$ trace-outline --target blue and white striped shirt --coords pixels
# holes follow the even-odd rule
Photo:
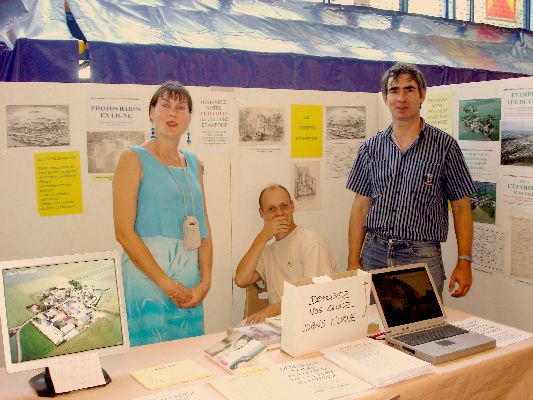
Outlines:
[[[475,187],[466,165],[461,151],[455,139],[446,133],[430,125],[425,124],[419,136],[403,154],[395,143],[392,134],[392,126],[365,141],[360,148],[348,178],[346,187],[356,193],[371,198],[371,206],[365,221],[365,227],[367,231],[389,239],[446,242],[448,230],[448,200],[458,200],[475,192]]]

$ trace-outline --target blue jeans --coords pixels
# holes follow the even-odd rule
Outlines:
[[[361,263],[365,271],[369,271],[382,268],[417,263],[425,263],[428,267],[440,295],[442,297],[444,282],[446,278],[442,260],[440,242],[407,241],[399,240],[390,240],[368,233],[365,239],[361,253]]]

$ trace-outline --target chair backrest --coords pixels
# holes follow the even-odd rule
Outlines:
[[[244,316],[246,319],[250,315],[260,310],[269,305],[268,298],[260,298],[260,293],[266,293],[266,289],[261,289],[255,284],[246,287],[246,298]]]

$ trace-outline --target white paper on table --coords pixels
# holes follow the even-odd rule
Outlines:
[[[282,380],[269,369],[265,369],[247,373],[228,376],[212,380],[208,383],[226,398],[232,400],[255,400],[288,399],[299,399],[300,393],[296,392],[288,383]]]
[[[296,399],[317,400],[328,400],[356,394],[373,388],[371,385],[322,358],[316,358],[312,359],[292,361],[276,365],[270,368],[278,374],[291,385],[299,388],[298,391],[304,394]]]
[[[153,394],[145,396],[132,398],[132,400],[217,400],[218,398],[207,390],[205,387],[197,385],[187,387],[175,390],[166,391],[161,393]]]
[[[90,352],[56,359],[50,362],[49,369],[55,392],[58,393],[63,393],[86,388],[103,385],[105,384],[105,379],[103,375],[98,354],[97,352]]]
[[[209,383],[229,400],[260,400],[285,399],[328,400],[354,394],[371,389],[372,386],[321,358],[293,361],[276,365],[264,370],[213,380]]]
[[[338,345],[322,349],[325,358],[345,369],[352,374],[377,387],[381,387],[422,375],[434,372],[435,368],[432,364],[414,357],[391,347],[382,341],[378,341],[366,338],[355,341],[343,343]]]
[[[533,337],[532,333],[514,328],[509,326],[497,323],[492,321],[477,317],[473,317],[452,323],[459,327],[475,333],[482,334],[496,340],[496,347],[504,347],[514,343],[526,340]]]

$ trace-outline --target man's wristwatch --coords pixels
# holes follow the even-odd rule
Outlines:
[[[471,263],[472,261],[472,260],[471,256],[467,255],[459,255],[458,258],[458,260],[465,260]]]

